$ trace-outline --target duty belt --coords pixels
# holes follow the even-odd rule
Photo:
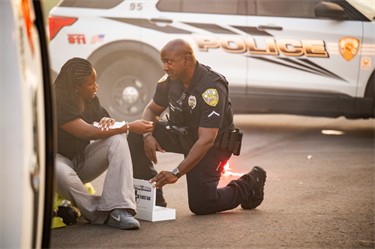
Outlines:
[[[214,146],[218,148],[223,151],[232,152],[234,156],[238,156],[240,155],[241,147],[242,143],[243,131],[237,128],[234,130],[229,130],[223,133],[219,139],[214,143]]]

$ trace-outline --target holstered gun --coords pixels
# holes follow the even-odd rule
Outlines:
[[[168,139],[172,145],[177,145],[177,137],[174,133],[171,127],[169,126],[171,125],[167,125],[165,126],[166,132]]]
[[[195,141],[188,131],[188,127],[185,126],[181,127],[176,126],[173,122],[169,120],[168,115],[167,118],[168,122],[167,124],[165,128],[166,128],[166,132],[168,136],[168,138],[172,145],[176,145],[178,140],[179,141],[184,149],[188,151],[191,149],[195,142]]]
[[[194,144],[195,142],[193,138],[191,136],[188,131],[188,127],[182,127],[172,126],[172,130],[174,134],[176,134],[178,139],[185,150],[190,150]]]

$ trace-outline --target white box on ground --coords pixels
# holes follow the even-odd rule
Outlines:
[[[134,218],[155,222],[153,221],[174,220],[176,217],[176,210],[174,209],[157,206],[155,206],[156,189],[152,187],[152,184],[145,180],[134,179],[135,198],[137,207],[137,213]]]

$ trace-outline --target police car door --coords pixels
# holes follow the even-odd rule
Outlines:
[[[310,99],[313,107],[316,99],[322,100],[355,97],[356,93],[360,57],[357,53],[362,37],[362,21],[331,19],[320,19],[315,17],[314,8],[322,1],[316,0],[248,0],[247,4],[248,12],[248,32],[251,37],[247,40],[248,54],[248,79],[249,95],[255,95],[260,94],[272,98],[277,95],[279,99],[287,99],[296,103],[298,99]],[[314,108],[299,104],[290,108]],[[276,110],[283,108],[279,105],[270,108]],[[348,47],[352,48],[349,52]]]
[[[181,38],[189,42],[193,47],[197,59],[200,63],[208,65],[214,70],[226,76],[230,83],[231,91],[243,91],[246,86],[246,57],[237,54],[246,52],[244,41],[246,33],[234,28],[234,26],[246,26],[246,21],[244,0],[161,0],[156,3],[156,1],[149,1],[145,2],[142,13],[142,18],[148,19],[147,28],[143,28],[141,36],[144,43],[151,43],[150,39],[152,36],[152,45],[159,50],[169,41],[176,38]]]

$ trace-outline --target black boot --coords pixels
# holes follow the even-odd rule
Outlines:
[[[255,194],[253,197],[250,201],[245,201],[241,203],[241,207],[244,209],[253,209],[260,205],[262,202],[264,198],[264,187],[266,180],[266,171],[262,168],[258,166],[255,166],[249,173],[242,176],[242,178],[243,178],[249,181],[254,188],[255,192]]]

